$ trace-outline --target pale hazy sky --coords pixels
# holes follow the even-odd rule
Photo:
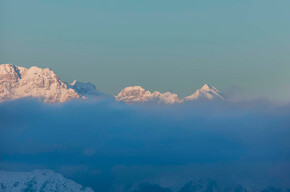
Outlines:
[[[182,96],[190,94],[205,83],[209,83],[227,94],[248,98],[265,95],[269,98],[289,101],[290,95],[290,0],[245,0],[241,1],[225,0],[216,0],[208,1],[202,0],[188,1],[152,0],[140,1],[132,0],[112,1],[108,0],[104,1],[87,0],[83,1],[66,1],[52,0],[48,1],[28,0],[1,0],[0,5],[0,63],[8,63],[28,67],[33,65],[52,68],[64,81],[70,82],[76,79],[81,81],[94,83],[99,90],[107,93],[116,94],[125,86],[140,85],[149,90],[172,91]]]

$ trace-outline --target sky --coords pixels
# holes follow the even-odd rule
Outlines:
[[[171,91],[183,96],[191,94],[205,83],[211,84],[230,96],[237,98],[244,98],[265,97],[270,99],[288,101],[290,96],[290,85],[289,81],[290,71],[290,14],[289,10],[290,0],[246,0],[242,1],[222,0],[206,1],[202,0],[188,1],[154,0],[138,1],[129,0],[117,1],[95,1],[91,0],[81,1],[65,1],[53,0],[47,1],[25,0],[1,0],[0,5],[0,63],[9,63],[26,67],[35,66],[52,68],[65,82],[71,82],[75,79],[80,81],[94,83],[98,90],[115,95],[125,86],[139,85],[152,91]]]

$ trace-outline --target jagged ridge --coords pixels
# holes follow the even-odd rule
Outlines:
[[[83,83],[75,80],[74,82],[69,85],[66,83],[61,81],[57,75],[49,68],[43,69],[35,66],[28,69],[24,67],[20,67],[12,64],[2,64],[0,67],[0,102],[3,101],[27,97],[39,98],[48,103],[62,103],[72,99],[101,98],[112,98],[112,97],[97,90],[93,84],[89,83]],[[161,93],[157,91],[151,92],[139,86],[125,87],[115,98],[117,102],[133,103],[140,102],[138,103],[152,102],[168,104],[184,103],[185,102],[201,100],[224,100],[223,94],[214,87],[206,84],[201,88],[199,89],[191,95],[184,98],[180,99],[177,94],[169,92]]]
[[[28,69],[23,67],[18,66],[9,64],[0,65],[0,101],[4,101],[27,97],[41,98],[45,103],[62,103],[72,99],[84,99],[92,96],[96,97],[100,96],[104,96],[106,95],[96,90],[94,85],[87,83],[83,83],[75,81],[70,85],[61,81],[57,75],[49,68],[43,69],[35,66]]]

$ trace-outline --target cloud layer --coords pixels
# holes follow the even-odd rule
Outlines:
[[[159,184],[173,188],[183,184],[190,179],[205,177],[218,178],[225,183],[233,183],[279,185],[287,185],[290,178],[290,139],[290,105],[276,106],[266,102],[256,101],[240,103],[198,103],[175,105],[170,106],[153,104],[139,105],[128,105],[111,101],[74,101],[59,105],[39,103],[37,100],[23,99],[0,104],[0,153],[1,157],[0,168],[20,171],[41,168],[51,169],[62,173],[66,176],[95,189],[106,191],[111,190],[117,186],[123,186],[145,181]]]

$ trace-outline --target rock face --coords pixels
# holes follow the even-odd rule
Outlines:
[[[0,102],[3,101],[10,100],[27,97],[39,98],[47,103],[62,103],[72,99],[84,99],[88,97],[93,97],[104,96],[106,95],[96,90],[94,85],[89,83],[83,83],[75,81],[70,85],[61,81],[57,75],[49,68],[44,69],[36,67],[26,68],[13,65],[9,64],[0,65]]]
[[[179,99],[177,95],[170,92],[162,93],[156,91],[152,93],[139,86],[133,86],[131,87],[127,87],[125,88],[116,96],[115,97],[117,101],[120,101],[128,103],[133,103],[138,102],[142,103],[149,102],[155,102],[159,103],[170,104],[179,103]]]
[[[42,98],[44,102],[53,103],[57,102],[59,103],[67,101],[71,99],[76,99],[81,97],[74,89],[69,88],[67,84],[62,82],[56,74],[49,68],[43,69],[36,67],[32,67],[28,69],[23,67],[19,67],[14,65],[9,64],[0,65],[0,101],[2,101],[20,98],[27,97],[31,97]]]
[[[29,172],[20,172],[0,171],[0,192],[19,192],[23,191],[23,192],[27,191],[40,192],[92,192],[94,191],[90,188],[85,187],[71,180],[65,178],[61,175],[53,172],[49,170],[37,170]]]

